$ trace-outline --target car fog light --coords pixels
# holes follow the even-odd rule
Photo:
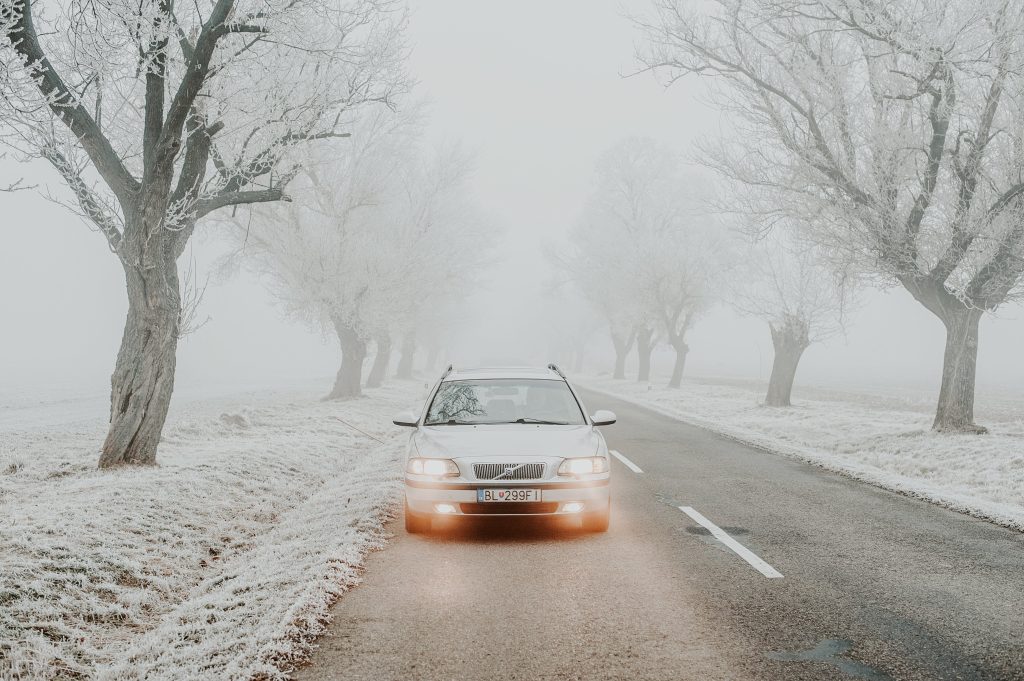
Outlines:
[[[440,514],[453,514],[457,512],[456,507],[452,504],[443,503],[439,504],[435,504],[435,511]]]
[[[580,502],[571,502],[563,505],[563,512],[568,513],[578,513],[583,510],[584,504]]]

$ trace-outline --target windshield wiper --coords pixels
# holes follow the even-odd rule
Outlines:
[[[555,421],[533,418],[528,418],[524,417],[511,421],[469,421],[450,419],[447,421],[440,421],[426,422],[424,426],[455,425],[492,425],[515,424],[563,425],[571,425],[570,423],[562,421]]]

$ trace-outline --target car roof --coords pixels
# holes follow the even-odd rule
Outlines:
[[[532,379],[565,380],[557,372],[550,368],[519,366],[512,367],[484,367],[452,369],[448,374],[443,377],[442,381],[492,379],[514,379],[519,378]]]

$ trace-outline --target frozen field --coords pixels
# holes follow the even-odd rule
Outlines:
[[[313,388],[176,398],[160,450],[158,467],[101,472],[94,467],[104,432],[104,396],[79,395],[56,402],[42,398],[0,402],[0,678],[221,678],[282,677],[326,624],[328,605],[357,580],[365,553],[383,543],[382,522],[393,512],[400,473],[401,434],[389,421],[390,414],[415,403],[422,386],[408,383],[371,391],[362,400],[323,403]]]
[[[785,455],[797,457],[877,485],[931,501],[1024,531],[1024,399],[1007,397],[993,399],[979,396],[976,420],[990,429],[989,435],[950,435],[931,432],[932,400],[908,393],[857,393],[808,388],[794,389],[793,408],[763,408],[764,386],[751,382],[689,379],[676,391],[657,384],[589,377],[580,381],[583,385],[624,398],[759,447]]]

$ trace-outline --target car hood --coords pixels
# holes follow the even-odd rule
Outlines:
[[[452,458],[471,457],[475,460],[515,456],[558,457],[592,456],[599,453],[602,438],[590,425],[560,426],[521,424],[497,425],[421,427],[414,436],[414,442],[420,456]]]

